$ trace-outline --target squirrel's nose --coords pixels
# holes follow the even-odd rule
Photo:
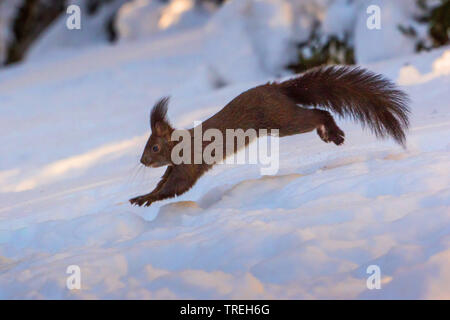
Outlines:
[[[146,156],[147,155],[142,155],[140,162],[144,165],[148,165],[152,162],[151,161],[150,157]]]

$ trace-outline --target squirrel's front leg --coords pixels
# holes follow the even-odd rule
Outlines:
[[[150,196],[155,193],[159,191],[163,186],[167,180],[173,169],[173,166],[168,166],[168,167],[155,188],[151,193],[133,198],[129,200],[131,204],[141,206],[146,202],[147,202]]]
[[[159,189],[157,188],[151,193],[142,197],[138,197],[137,201],[131,202],[140,206],[144,205],[149,207],[153,202],[175,197],[184,193],[188,191],[195,183],[198,178],[198,176],[189,170],[183,165],[178,166],[174,166],[172,171],[168,175],[167,179],[163,182],[161,187]],[[135,199],[129,200],[131,201]]]

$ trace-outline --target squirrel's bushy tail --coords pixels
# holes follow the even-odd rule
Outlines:
[[[321,67],[313,69],[296,78],[277,84],[282,93],[294,100],[298,104],[307,105],[324,108],[334,112],[343,117],[347,116],[361,122],[363,126],[367,125],[374,133],[378,137],[384,138],[390,136],[403,146],[405,145],[405,131],[409,125],[409,119],[408,96],[402,91],[396,88],[395,84],[383,77],[361,68],[344,66],[333,66],[329,67]]]

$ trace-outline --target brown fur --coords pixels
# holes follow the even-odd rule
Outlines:
[[[330,113],[324,110],[303,108],[297,105],[321,107],[332,111],[343,117],[347,116],[366,125],[380,138],[390,136],[401,145],[405,145],[405,131],[408,127],[408,97],[392,83],[381,76],[359,68],[341,67],[334,66],[314,69],[300,76],[281,83],[271,83],[253,88],[237,96],[220,111],[202,123],[203,132],[211,128],[219,129],[226,138],[226,129],[255,129],[258,133],[259,129],[278,129],[280,137],[304,133],[316,130],[321,140],[341,145],[344,141],[344,133],[336,124]],[[169,166],[155,189],[151,193],[129,200],[132,204],[149,206],[153,202],[183,194],[191,188],[196,182],[213,165],[201,164],[188,164],[174,165],[171,160],[171,150],[177,142],[169,141],[173,129],[166,118],[168,98],[164,98],[157,103],[151,112],[151,124],[152,132],[140,161],[146,166],[157,167],[165,165]],[[224,144],[224,159],[227,155],[225,149],[226,139]],[[203,148],[210,143],[203,141]],[[189,129],[193,140],[193,129]],[[251,141],[247,138],[246,145]],[[155,145],[159,146],[154,150]]]

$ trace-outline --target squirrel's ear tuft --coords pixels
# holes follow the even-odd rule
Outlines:
[[[150,123],[152,131],[156,132],[159,135],[161,135],[164,128],[170,128],[170,125],[166,116],[167,116],[167,111],[168,107],[167,106],[169,101],[169,97],[165,97],[161,99],[160,99],[154,106],[151,112],[150,119]]]

